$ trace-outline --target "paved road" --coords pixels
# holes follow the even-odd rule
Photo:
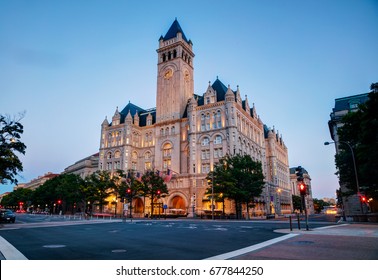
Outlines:
[[[195,220],[144,220],[125,223],[119,220],[69,220],[62,217],[32,217],[25,215],[14,224],[1,225],[0,233],[3,243],[0,239],[0,252],[3,244],[9,244],[11,248],[15,247],[20,254],[16,258],[26,257],[27,259],[46,260],[103,260],[112,259],[116,260],[135,259],[161,260],[172,259],[180,260],[187,259],[191,260],[212,258],[219,259],[369,259],[378,259],[378,225],[337,225],[333,222],[326,222],[319,216],[310,221],[310,231],[298,230],[290,232],[287,221],[217,221]]]
[[[80,224],[74,223],[69,226],[67,222],[18,225],[1,230],[0,235],[20,251],[27,259],[50,260],[58,260],[69,259],[78,260],[135,259],[163,260],[168,259],[202,259],[275,238],[285,234],[273,232],[276,227],[271,223],[252,223],[240,222],[178,221],[147,221],[127,222],[113,221],[104,223],[100,220],[87,222]]]

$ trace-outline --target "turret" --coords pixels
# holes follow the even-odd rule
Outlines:
[[[121,116],[118,110],[118,107],[116,107],[116,110],[113,117],[112,118],[112,125],[119,125],[120,123]]]

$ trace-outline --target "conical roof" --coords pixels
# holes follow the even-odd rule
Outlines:
[[[189,42],[184,33],[177,19],[175,19],[175,20],[172,24],[165,36],[163,37],[164,41],[177,37],[176,36],[179,31],[182,34],[182,38],[188,43]]]

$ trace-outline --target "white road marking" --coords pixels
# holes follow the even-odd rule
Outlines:
[[[289,234],[276,238],[257,244],[244,248],[230,252],[223,254],[204,259],[207,260],[225,260],[238,256],[257,250],[261,249],[263,248],[274,244],[285,240],[299,235],[297,234]]]
[[[27,258],[19,251],[12,245],[6,240],[2,237],[0,235],[0,251],[3,255],[6,260],[27,260]]]

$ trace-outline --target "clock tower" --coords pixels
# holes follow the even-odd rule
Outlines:
[[[158,59],[157,85],[156,106],[156,123],[169,122],[174,120],[178,120],[182,118],[188,101],[192,96],[194,92],[193,69],[193,62],[194,54],[192,51],[192,41],[187,39],[177,19],[175,19],[165,36],[161,36],[159,40]]]

